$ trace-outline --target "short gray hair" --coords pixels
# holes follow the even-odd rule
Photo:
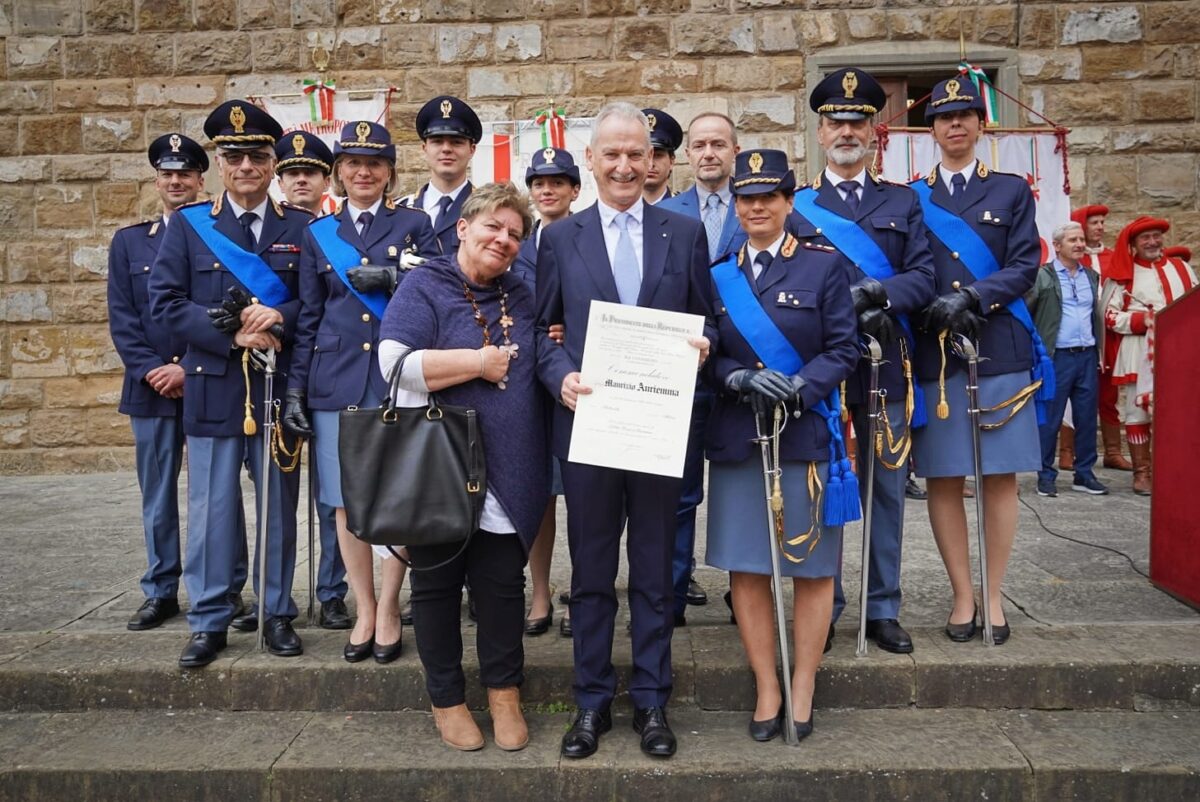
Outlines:
[[[1058,226],[1053,230],[1052,237],[1052,242],[1056,244],[1062,243],[1068,231],[1074,229],[1078,229],[1082,232],[1083,228],[1079,223],[1072,221]]]
[[[614,101],[605,105],[596,116],[593,125],[590,147],[595,148],[599,131],[604,122],[611,118],[633,121],[638,122],[644,130],[646,137],[646,144],[649,149],[650,141],[649,123],[644,113],[637,107],[631,103],[623,101]]]

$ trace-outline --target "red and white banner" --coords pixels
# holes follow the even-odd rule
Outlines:
[[[470,179],[475,186],[485,183],[510,181],[523,188],[525,174],[534,154],[544,149],[547,141],[570,152],[580,170],[581,184],[580,198],[571,206],[576,210],[585,208],[595,200],[596,196],[593,179],[586,168],[585,151],[590,141],[594,118],[574,118],[542,113],[534,119],[521,121],[483,122],[484,135],[471,162]]]

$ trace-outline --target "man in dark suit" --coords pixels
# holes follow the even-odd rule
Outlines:
[[[709,261],[714,262],[724,255],[738,250],[747,238],[738,221],[729,184],[739,147],[734,122],[724,114],[705,112],[694,118],[688,128],[687,158],[696,178],[696,185],[662,202],[662,208],[700,220],[705,227]],[[703,440],[715,396],[707,386],[698,381],[696,392],[676,527],[676,542],[673,560],[674,612],[677,627],[686,623],[685,612],[688,604],[704,605],[708,596],[694,578],[694,550],[697,508],[704,498],[704,473]]]
[[[161,216],[118,230],[109,251],[108,300],[110,334],[126,369],[119,411],[130,416],[134,439],[148,566],[140,584],[146,600],[127,622],[127,629],[137,631],[155,628],[179,612],[177,597],[181,566],[177,483],[182,463],[184,434],[181,420],[184,372],[180,362],[187,345],[151,320],[148,287],[151,269],[175,209],[195,201],[202,189],[209,160],[201,145],[177,132],[159,136],[148,148],[149,163],[155,168],[155,188],[161,200]],[[244,541],[232,594],[240,594],[247,568]]]
[[[909,187],[881,180],[867,167],[874,135],[873,118],[887,100],[883,88],[869,73],[857,68],[843,68],[825,77],[810,94],[810,107],[818,114],[817,133],[827,164],[810,185],[797,193],[791,228],[800,237],[819,236],[846,255],[852,268],[849,278],[860,334],[878,339],[885,347],[878,385],[887,392],[887,420],[897,439],[903,444],[911,422],[906,419],[906,398],[917,391],[905,374],[914,352],[910,317],[934,299],[933,261],[917,194]],[[867,405],[871,371],[865,359],[846,382],[845,401],[851,413],[859,447],[860,491],[865,504],[867,459],[875,459],[866,633],[881,648],[896,653],[911,653],[912,639],[899,623],[901,555],[908,448],[902,445],[889,450],[886,436],[883,456],[875,455],[868,436]],[[840,573],[836,577],[831,630],[846,605]],[[923,407],[918,394],[915,407]]]
[[[274,202],[268,194],[276,157],[273,147],[282,130],[277,121],[249,101],[231,100],[216,108],[205,121],[205,133],[217,146],[217,160],[225,191],[214,200],[181,207],[174,216],[151,272],[149,291],[153,320],[187,345],[181,364],[186,373],[183,412],[189,472],[188,541],[183,573],[191,606],[188,617],[192,634],[178,662],[184,668],[209,665],[223,648],[236,608],[229,598],[240,541],[241,467],[246,460],[259,494],[269,481],[267,520],[258,520],[260,547],[266,547],[266,577],[255,576],[256,591],[265,599],[266,620],[261,622],[269,651],[280,656],[301,655],[303,645],[290,624],[298,611],[290,593],[295,565],[295,531],[299,473],[279,470],[263,460],[264,377],[250,365],[250,351],[274,351],[280,375],[274,385],[274,398],[282,400],[298,308],[298,273],[302,235],[311,213]]]
[[[472,185],[467,178],[469,164],[482,137],[482,125],[476,113],[464,101],[452,96],[439,96],[430,100],[419,110],[416,120],[417,132],[422,141],[422,152],[430,168],[430,181],[413,195],[402,198],[400,205],[423,209],[430,217],[443,254],[456,253],[459,242],[456,226],[463,204],[472,192]]]
[[[646,755],[666,757],[675,753],[676,741],[664,714],[672,683],[670,652],[672,625],[670,565],[674,541],[674,520],[680,489],[679,479],[567,462],[577,397],[592,391],[581,383],[580,371],[591,301],[603,300],[708,316],[711,295],[704,230],[697,222],[644,203],[641,195],[651,149],[646,118],[634,105],[620,102],[607,105],[597,116],[586,161],[596,180],[598,203],[543,232],[537,264],[538,372],[543,383],[558,401],[553,420],[553,453],[563,461],[563,482],[568,508],[568,535],[573,564],[571,610],[574,626],[575,696],[580,712],[561,743],[564,757],[581,758],[595,753],[601,734],[611,728],[609,708],[618,684],[611,657],[617,599],[614,588],[622,529],[628,521],[629,603],[632,621],[633,669],[628,688],[636,710],[633,724]],[[705,337],[691,341],[704,361],[716,331],[708,321]],[[549,338],[549,326],[565,323],[566,340],[561,347]]]

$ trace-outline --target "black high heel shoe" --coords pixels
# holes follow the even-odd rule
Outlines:
[[[524,634],[528,636],[538,636],[543,634],[548,631],[552,623],[552,619],[554,611],[554,606],[550,604],[546,615],[538,618],[525,618]]]
[[[370,637],[366,642],[357,645],[348,639],[343,651],[343,656],[346,661],[352,663],[360,662],[372,655],[374,645],[374,638]]]
[[[810,715],[807,721],[803,722],[793,721],[798,740],[802,740],[812,734],[814,729],[813,722],[813,714],[810,710]]]
[[[394,643],[385,645],[376,642],[372,651],[373,656],[376,662],[381,664],[385,664],[393,662],[401,655],[403,646],[403,639],[401,638]]]
[[[758,742],[768,742],[779,736],[782,732],[784,709],[781,705],[779,712],[773,718],[766,720],[759,720],[751,719],[748,729],[751,738]]]
[[[948,620],[945,628],[945,632],[948,638],[955,642],[968,642],[976,636],[978,629],[976,622],[978,615],[977,605],[973,612],[972,618],[969,622],[958,624],[952,623]],[[995,628],[993,628],[993,634],[995,639]]]

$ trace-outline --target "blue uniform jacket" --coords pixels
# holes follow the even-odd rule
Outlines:
[[[446,213],[439,216],[434,232],[441,249],[440,254],[456,254],[459,246],[459,238],[457,234],[456,224],[461,215],[463,205],[473,190],[473,185],[468,181],[463,189],[448,208]],[[411,199],[406,198],[401,204],[418,210],[423,211],[423,197],[428,186],[426,183]]]
[[[854,220],[882,250],[896,274],[882,283],[887,291],[891,315],[906,314],[915,331],[918,315],[935,297],[934,266],[919,200],[913,190],[906,186],[870,178],[865,182],[857,213],[852,213],[837,188],[826,181],[823,171],[813,183],[818,195],[816,204],[844,218]],[[900,346],[897,341],[885,350],[880,371],[880,387],[885,388],[891,401],[904,400],[907,388],[903,373]],[[862,359],[859,367],[848,379],[846,385],[846,404],[865,403],[869,385],[869,364]],[[802,239],[811,238],[825,244],[835,244],[820,234],[819,228],[796,212],[789,214],[788,229]],[[855,264],[846,260],[851,285],[863,280],[867,274]],[[915,344],[896,323],[897,334],[907,340],[910,359],[915,353]]]
[[[151,311],[154,321],[188,344],[182,363],[187,373],[183,405],[184,433],[191,436],[221,437],[242,435],[246,394],[241,362],[243,349],[233,346],[233,335],[220,332],[213,325],[206,311],[227,298],[229,289],[237,286],[248,292],[227,267],[218,261],[184,217],[176,214],[173,218],[151,271],[150,288]],[[277,357],[277,373],[274,384],[274,396],[282,399],[299,308],[298,277],[304,227],[312,218],[311,213],[269,202],[256,251],[291,292],[292,299],[276,307],[284,319],[284,347]],[[243,229],[222,195],[215,201],[202,202],[217,218],[215,230],[238,243]],[[263,395],[262,375],[251,368],[253,414],[261,427]]]
[[[564,376],[580,369],[592,299],[620,303],[607,253],[598,209],[595,203],[583,211],[547,227],[542,234],[537,260],[537,356],[539,377],[554,399],[559,399]],[[643,278],[637,305],[706,316],[704,332],[715,349],[717,333],[711,318],[711,281],[707,274],[707,240],[699,222],[645,203],[643,221]],[[567,459],[574,414],[560,403],[555,405],[553,425],[553,449],[556,457]],[[561,347],[547,337],[550,324],[565,323],[565,343]]]
[[[165,226],[160,218],[123,228],[115,233],[109,252],[107,296],[110,332],[114,345],[125,367],[125,372],[119,411],[124,414],[141,417],[174,417],[180,412],[180,400],[163,397],[143,380],[148,372],[165,364],[181,362],[187,345],[179,338],[170,334],[151,318],[148,286],[152,268],[159,248],[165,236]]]
[[[779,253],[767,269],[764,289],[758,291],[744,247],[738,255],[742,271],[768,315],[804,360],[800,375],[809,383],[800,393],[805,410],[799,419],[789,418],[781,436],[780,455],[783,460],[804,461],[828,461],[830,435],[825,418],[810,410],[819,400],[827,398],[850,374],[858,360],[857,325],[847,279],[852,267],[836,249],[817,241],[801,241],[787,235]],[[707,457],[714,462],[738,462],[759,454],[759,447],[750,441],[757,435],[750,403],[739,402],[737,393],[726,390],[725,380],[735,369],[764,367],[758,356],[734,325],[714,287],[719,346],[712,361],[712,375],[719,392],[708,426],[706,445]]]
[[[965,265],[930,231],[929,238],[935,269],[937,295],[946,294],[961,286],[973,286],[979,293],[986,324],[982,327],[979,343],[979,375],[992,375],[1029,370],[1033,361],[1031,337],[1005,307],[1012,300],[1023,296],[1034,284],[1040,260],[1040,243],[1035,221],[1035,204],[1028,183],[1020,176],[977,169],[966,185],[961,202],[952,198],[936,167],[931,172],[936,178],[932,188],[932,201],[959,216],[982,238],[994,255],[1001,269],[985,279],[977,282]],[[936,333],[918,331],[916,373],[924,381],[938,378],[941,361]],[[955,357],[947,341],[947,375],[964,368],[966,363]]]
[[[731,202],[718,243],[717,259],[710,260],[714,262],[724,255],[738,250],[747,239],[746,234],[742,228]],[[694,185],[680,194],[668,197],[659,202],[658,207],[690,217],[696,220],[702,220],[697,189]]]
[[[538,232],[542,224],[540,220],[534,222],[530,234],[521,244],[516,258],[510,268],[510,272],[523,280],[532,292],[536,292],[536,273]]]
[[[369,381],[379,397],[386,397],[388,388],[376,364],[375,349],[379,340],[380,321],[350,290],[330,264],[311,232],[306,229],[302,248],[299,283],[301,303],[288,387],[307,390],[309,408],[321,410],[336,410],[360,403]],[[385,200],[368,230],[365,241],[360,237],[344,205],[334,216],[339,222],[337,235],[357,249],[363,261],[373,264],[399,266],[404,251],[414,251],[425,259],[440,255],[429,216],[418,209],[398,207]]]

